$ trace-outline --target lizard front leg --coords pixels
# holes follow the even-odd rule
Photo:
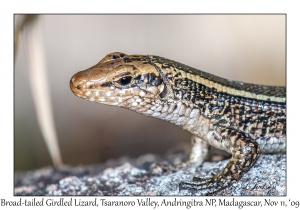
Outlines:
[[[257,142],[248,135],[242,132],[231,129],[228,129],[228,139],[231,143],[232,156],[228,163],[222,171],[221,173],[213,175],[213,176],[208,178],[204,178],[194,177],[192,182],[181,182],[179,188],[183,189],[204,190],[204,194],[210,194],[218,191],[225,188],[231,184],[239,180],[242,176],[245,173],[253,166],[257,159],[259,154],[259,147]]]
[[[208,152],[209,152],[210,146],[207,142],[198,137],[194,135],[191,137],[191,141],[192,147],[191,152],[188,163],[190,167],[199,167],[204,161],[207,156]]]
[[[202,165],[208,154],[210,149],[210,145],[205,141],[198,137],[194,135],[191,138],[191,152],[188,160],[174,167],[178,170],[181,170],[189,168],[196,168]]]

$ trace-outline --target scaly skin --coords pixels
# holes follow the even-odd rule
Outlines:
[[[202,190],[205,194],[210,194],[225,188],[236,181],[254,165],[260,153],[270,153],[285,152],[286,146],[286,92],[285,87],[265,86],[245,83],[224,79],[165,58],[149,55],[128,55],[118,52],[107,55],[96,65],[84,71],[79,72],[71,78],[70,87],[75,95],[90,101],[127,108],[144,115],[161,119],[177,125],[193,134],[192,141],[193,146],[189,161],[186,165],[196,167],[201,165],[208,151],[208,146],[211,145],[231,153],[232,157],[220,174],[216,174],[209,178],[202,178],[194,177],[193,182],[182,182],[179,188]]]

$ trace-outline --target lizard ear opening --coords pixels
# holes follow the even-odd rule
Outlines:
[[[168,92],[167,87],[167,85],[163,84],[161,85],[162,89],[161,87],[162,90],[159,94],[160,98],[163,99],[164,99]]]
[[[159,96],[161,100],[167,100],[172,99],[170,100],[175,100],[177,101],[178,99],[174,94],[172,90],[173,89],[171,84],[169,83],[166,84],[162,83],[161,87],[159,89],[160,91]]]

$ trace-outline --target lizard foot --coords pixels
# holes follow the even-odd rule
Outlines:
[[[194,177],[192,182],[181,182],[179,185],[179,189],[180,191],[184,189],[186,190],[190,190],[195,192],[201,190],[202,190],[204,194],[211,194],[225,188],[226,187],[231,184],[230,180],[225,180],[219,175],[215,175],[215,176],[207,178]]]
[[[194,177],[192,182],[181,182],[179,186],[179,190],[185,189],[189,189],[194,191],[203,190],[205,194],[211,194],[225,188],[231,184],[239,180],[242,176],[245,173],[253,166],[256,161],[258,157],[259,152],[259,148],[258,143],[247,135],[241,132],[235,131],[231,133],[230,139],[232,143],[232,156],[231,158],[223,170],[219,174],[215,174],[208,178],[204,178]]]

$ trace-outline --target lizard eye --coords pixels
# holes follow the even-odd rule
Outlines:
[[[130,84],[132,80],[132,77],[130,76],[125,76],[121,78],[118,80],[118,83],[124,86]]]

